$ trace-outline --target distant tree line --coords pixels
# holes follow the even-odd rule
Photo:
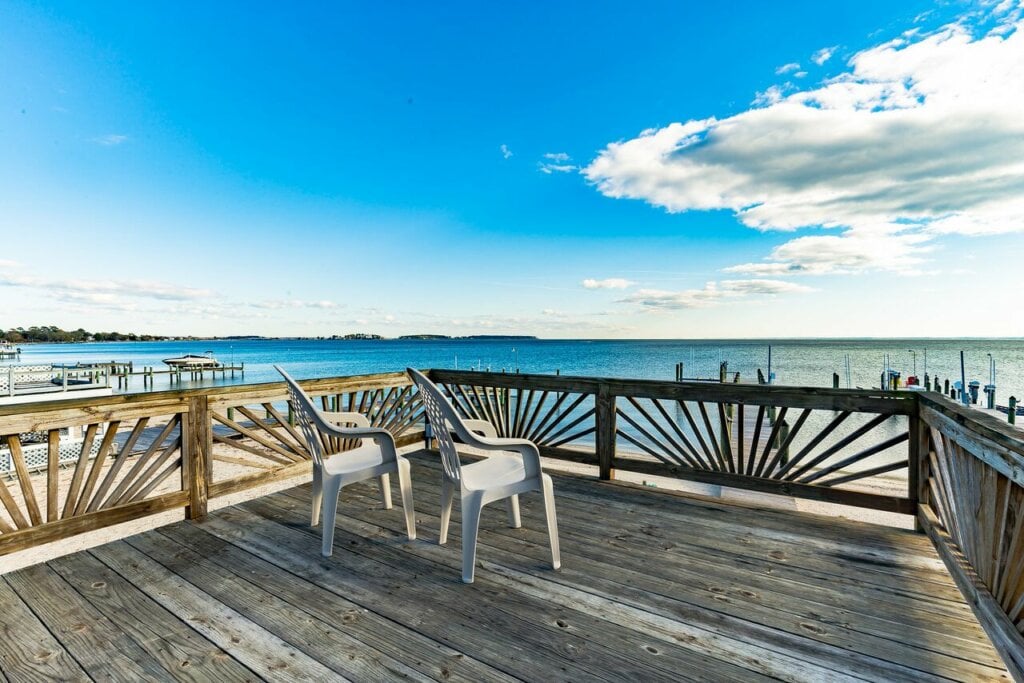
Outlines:
[[[5,332],[0,332],[0,340],[12,343],[39,342],[61,343],[67,342],[106,341],[144,341],[163,340],[169,338],[164,336],[150,335],[139,335],[134,333],[106,332],[88,332],[81,328],[71,331],[64,330],[56,326],[34,326],[27,328],[19,327],[10,329]]]

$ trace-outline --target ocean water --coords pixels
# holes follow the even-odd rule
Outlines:
[[[685,377],[717,378],[719,363],[727,360],[729,372],[740,372],[742,381],[756,381],[757,368],[767,374],[769,349],[776,385],[832,386],[832,372],[840,373],[840,387],[878,387],[887,355],[891,367],[907,377],[915,372],[922,378],[925,372],[953,382],[960,379],[960,352],[964,350],[967,381],[975,379],[986,385],[989,378],[989,353],[996,363],[997,403],[1005,405],[1010,394],[1024,399],[1024,338],[947,340],[921,339],[692,340],[294,340],[290,339],[151,342],[120,342],[24,345],[19,364],[133,361],[136,369],[146,366],[164,370],[163,358],[210,351],[223,363],[245,364],[245,374],[192,381],[183,378],[182,387],[275,381],[279,377],[271,366],[278,363],[298,378],[336,376],[432,367],[534,373],[673,380],[677,362],[683,362]],[[145,392],[141,377],[133,377],[125,392]],[[168,375],[157,376],[152,390],[169,389]],[[849,357],[849,378],[845,367]]]

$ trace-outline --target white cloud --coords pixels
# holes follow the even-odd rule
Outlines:
[[[788,63],[778,67],[775,71],[775,75],[783,75],[789,73],[796,72],[800,72],[800,64],[795,62],[791,63]]]
[[[15,261],[11,260],[4,259],[0,259],[0,268],[17,268],[21,266],[21,264]]]
[[[109,134],[93,138],[93,142],[105,146],[117,146],[129,140],[129,136],[122,134]]]
[[[168,300],[190,300],[206,298],[214,294],[209,290],[151,281],[135,280],[120,281],[114,280],[89,280],[81,279],[59,280],[23,275],[0,274],[0,286],[8,286],[34,288],[52,295],[68,296],[76,294],[107,294],[132,297]]]
[[[738,265],[734,272],[766,274],[859,272],[874,269],[914,271],[930,243],[947,234],[981,235],[1024,230],[1024,91],[1024,30],[1005,31],[1006,20],[997,18],[997,28],[984,32],[965,23],[951,24],[931,34],[902,38],[865,50],[851,57],[849,70],[810,89],[785,94],[780,86],[759,96],[760,106],[724,119],[692,120],[641,133],[637,138],[610,144],[582,172],[606,197],[639,199],[672,212],[731,209],[742,223],[760,230],[794,230],[813,227],[841,229],[840,235],[803,237],[778,247],[765,263]],[[1024,28],[1014,14],[1012,29]]]
[[[339,308],[339,304],[335,302],[327,300],[313,301],[307,301],[295,299],[289,299],[287,300],[268,300],[248,303],[248,305],[254,308],[273,310],[296,309],[334,309]]]
[[[844,274],[858,273],[867,270],[883,270],[914,275],[924,259],[919,255],[928,248],[921,245],[929,238],[924,235],[911,233],[906,234],[851,230],[841,235],[824,235],[804,236],[789,241],[774,249],[765,262],[742,264],[726,268],[726,272],[766,276]]]
[[[513,156],[512,152],[506,144],[502,144],[499,149],[504,159],[508,159]]]
[[[567,153],[561,152],[556,153],[546,153],[542,155],[544,160],[538,163],[538,169],[545,174],[560,173],[564,173],[579,170],[579,166],[570,163],[571,157]]]
[[[648,310],[678,310],[710,307],[728,300],[734,300],[757,296],[773,296],[779,294],[809,292],[813,289],[792,282],[766,279],[752,279],[750,280],[726,280],[719,282],[708,282],[702,289],[690,289],[679,291],[671,291],[652,289],[641,289],[619,301],[636,304]]]
[[[812,55],[811,60],[816,64],[820,66],[829,60],[835,53],[838,47],[839,46],[831,46],[820,49]]]
[[[635,285],[638,283],[622,278],[608,278],[600,280],[591,278],[587,278],[581,282],[582,287],[589,289],[625,289]]]

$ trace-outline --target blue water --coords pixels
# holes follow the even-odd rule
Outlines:
[[[120,342],[24,345],[19,364],[133,361],[136,369],[146,366],[164,369],[162,358],[211,351],[222,363],[245,364],[245,374],[181,382],[184,387],[275,381],[278,377],[271,366],[277,362],[298,378],[333,376],[403,370],[406,366],[513,371],[517,366],[521,372],[637,378],[672,380],[676,362],[684,362],[686,377],[717,378],[719,361],[728,361],[730,372],[740,372],[743,380],[756,381],[756,369],[768,370],[768,346],[772,346],[772,368],[777,384],[832,386],[832,372],[840,373],[840,386],[847,386],[845,358],[850,355],[850,386],[878,387],[886,353],[892,367],[907,376],[913,374],[915,352],[917,373],[958,380],[960,376],[959,351],[965,351],[967,379],[988,383],[989,353],[996,361],[997,402],[1004,405],[1008,396],[1024,397],[1024,339],[944,340],[900,339],[860,340],[521,340],[393,340],[371,341],[318,340],[233,340],[182,342]],[[126,392],[144,391],[141,377],[133,377]],[[155,390],[169,388],[167,375],[156,377]]]

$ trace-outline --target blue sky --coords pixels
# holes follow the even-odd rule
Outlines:
[[[41,324],[173,334],[516,333],[553,337],[700,337],[944,335],[1024,335],[1011,282],[1024,254],[1019,210],[1024,186],[1022,159],[1020,6],[1013,2],[858,2],[822,3],[376,3],[284,5],[277,3],[2,3],[0,9],[0,327]],[[974,76],[958,75],[956,64],[974,64]]]

